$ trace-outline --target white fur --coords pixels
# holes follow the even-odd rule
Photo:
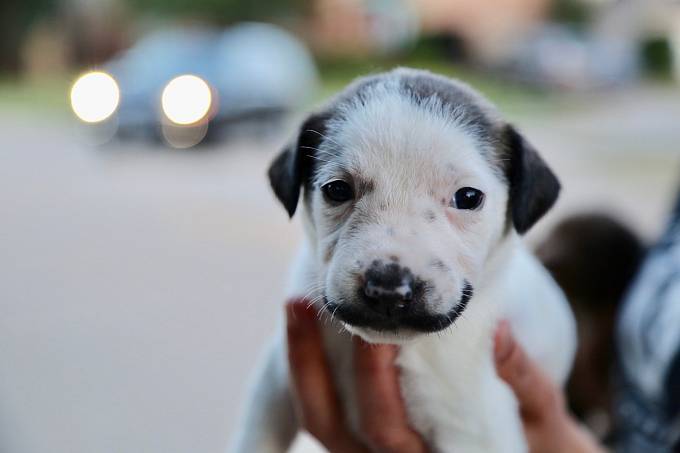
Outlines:
[[[564,384],[575,352],[575,326],[562,292],[513,231],[505,231],[508,185],[489,161],[490,152],[434,98],[426,105],[416,106],[387,83],[376,85],[367,102],[346,104],[340,120],[331,121],[323,147],[318,150],[319,165],[315,183],[319,185],[348,174],[372,182],[373,187],[350,206],[331,207],[324,203],[320,190],[312,191],[311,212],[304,211],[307,240],[298,260],[291,295],[305,295],[320,304],[324,296],[351,302],[358,276],[372,260],[396,256],[416,274],[432,282],[434,290],[425,303],[433,313],[446,313],[455,308],[462,295],[463,278],[471,283],[475,292],[462,315],[447,329],[427,336],[414,331],[382,332],[349,326],[327,316],[323,326],[326,351],[352,428],[357,428],[356,404],[353,393],[350,331],[372,342],[398,343],[402,346],[396,362],[401,371],[401,387],[410,420],[435,452],[523,452],[527,449],[513,393],[495,374],[492,351],[493,331],[499,319],[508,318],[519,341],[557,383]],[[295,431],[289,426],[295,415],[281,409],[291,405],[286,389],[284,338],[280,337],[256,385],[245,422],[233,450],[239,453],[285,451]],[[473,211],[458,210],[440,202],[449,200],[458,188],[471,186],[486,193],[483,208]],[[430,266],[434,258],[446,264],[444,272]],[[345,234],[349,224],[359,222],[353,235]],[[435,212],[435,220],[427,220],[426,212]]]

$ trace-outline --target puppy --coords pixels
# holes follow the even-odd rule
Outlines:
[[[481,96],[460,82],[419,70],[398,69],[358,80],[302,124],[294,141],[276,158],[268,172],[273,190],[292,218],[300,201],[306,238],[295,267],[291,294],[306,295],[331,319],[323,325],[325,347],[350,426],[357,429],[358,419],[352,384],[351,334],[373,343],[393,343],[401,346],[396,363],[400,368],[401,390],[411,423],[435,452],[527,452],[516,400],[507,386],[496,376],[492,354],[493,330],[501,317],[510,321],[517,339],[552,378],[561,385],[568,375],[575,349],[575,324],[562,292],[519,238],[552,207],[559,193],[559,181],[531,145]],[[274,344],[256,382],[234,449],[238,453],[282,452],[288,448],[297,431],[289,389],[284,337],[280,336]]]

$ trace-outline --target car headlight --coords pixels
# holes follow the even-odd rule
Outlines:
[[[189,125],[197,123],[205,118],[208,114],[211,108],[212,102],[212,94],[211,89],[207,82],[195,75],[181,75],[171,80],[165,87],[162,93],[161,100],[161,106],[164,114],[171,122],[180,125]]]
[[[110,117],[114,113],[118,107],[120,99],[120,91],[118,85],[113,77],[105,72],[97,71],[92,71],[81,76],[76,80],[71,89],[70,96],[72,110],[79,119],[87,123],[95,123],[103,121]]]

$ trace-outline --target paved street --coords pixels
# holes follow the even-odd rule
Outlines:
[[[246,140],[180,152],[140,144],[112,145],[93,149],[78,139],[77,128],[66,121],[42,118],[29,122],[26,113],[16,117],[0,108],[0,437],[0,451],[10,453],[153,453],[220,452],[224,449],[251,371],[263,343],[276,328],[288,263],[300,238],[299,224],[289,221],[270,193],[265,177],[266,164],[285,137],[254,143]],[[561,176],[565,189],[557,210],[533,235],[534,241],[555,220],[571,212],[603,208],[625,219],[648,238],[658,233],[680,171],[680,94],[650,89],[598,98],[556,115],[521,119],[518,124]]]

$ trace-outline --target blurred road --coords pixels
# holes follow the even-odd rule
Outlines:
[[[263,172],[280,142],[240,142],[185,151],[171,151],[140,144],[110,145],[96,150],[80,143],[72,125],[57,121],[16,116],[0,109],[0,365],[0,451],[8,453],[73,453],[112,452],[177,453],[223,451],[244,394],[247,377],[265,340],[276,330],[288,263],[300,238],[299,224],[290,222],[269,191]],[[680,172],[680,94],[648,89],[582,102],[579,108],[519,121],[519,126],[556,169],[566,187],[557,209],[532,236],[535,240],[548,225],[569,212],[603,208],[623,218],[650,238],[659,231]]]

